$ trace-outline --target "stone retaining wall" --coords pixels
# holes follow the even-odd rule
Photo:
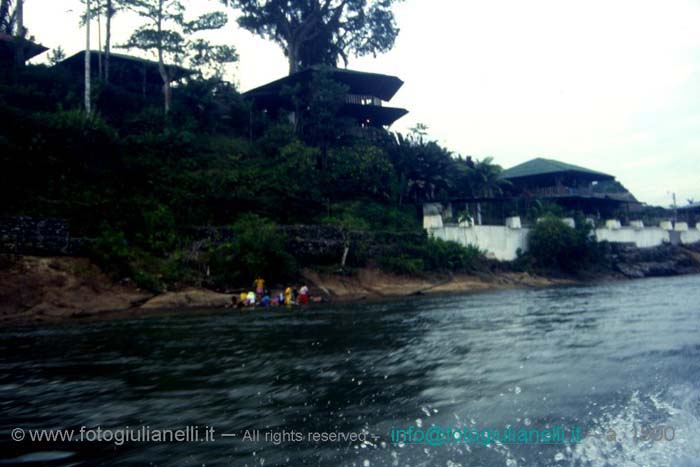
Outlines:
[[[85,250],[86,240],[79,238],[75,239],[70,236],[69,224],[65,220],[55,219],[38,219],[27,217],[16,217],[14,218],[0,218],[0,252],[4,253],[30,255],[71,255],[78,254]]]

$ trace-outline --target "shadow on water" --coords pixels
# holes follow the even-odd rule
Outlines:
[[[700,370],[700,316],[696,305],[699,276],[581,287],[505,291],[472,295],[431,296],[390,302],[313,308],[303,311],[274,311],[173,316],[33,329],[8,329],[0,332],[0,402],[3,412],[0,462],[25,464],[110,463],[285,465],[539,465],[615,463],[626,456],[665,461],[665,465],[678,465],[694,449],[681,442],[642,450],[634,444],[599,445],[589,439],[576,446],[402,446],[390,443],[391,427],[445,425],[484,429],[502,429],[506,426],[541,428],[558,424],[580,425],[587,430],[610,426],[629,431],[628,422],[679,423],[687,433],[700,434],[699,411],[690,394],[697,393]],[[142,443],[12,442],[8,435],[14,427],[53,429],[148,427],[170,429],[213,426],[217,433],[237,434],[237,438],[219,438],[213,443]],[[363,432],[369,436],[367,443],[249,442],[241,439],[246,430],[314,432]]]

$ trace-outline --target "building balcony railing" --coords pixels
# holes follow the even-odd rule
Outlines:
[[[560,185],[560,186],[541,187],[534,189],[528,189],[527,191],[530,195],[535,196],[551,197],[560,196],[593,196],[600,195],[600,193],[595,193],[590,187],[569,187]]]
[[[382,103],[381,99],[373,96],[361,95],[348,94],[346,97],[346,103],[360,105],[369,105],[382,107]]]

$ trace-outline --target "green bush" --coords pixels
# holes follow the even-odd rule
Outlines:
[[[160,279],[162,275],[161,270],[166,262],[154,257],[149,254],[130,245],[123,232],[110,229],[105,229],[96,239],[91,247],[90,256],[101,269],[115,280],[120,280],[126,278],[131,278],[137,286],[152,292],[160,292],[164,288]]]
[[[91,246],[90,253],[92,259],[107,273],[114,278],[119,279],[130,276],[132,272],[131,262],[133,258],[133,253],[129,246],[126,238],[122,232],[107,229],[102,232]]]
[[[532,257],[535,267],[546,269],[557,269],[567,272],[578,272],[591,266],[600,260],[600,255],[597,244],[592,234],[592,228],[581,215],[575,217],[576,228],[572,228],[564,223],[561,219],[550,215],[543,218],[531,231],[528,238],[529,250],[528,254]]]
[[[387,202],[391,197],[391,181],[396,177],[393,166],[385,151],[376,146],[365,144],[357,144],[353,146],[334,148],[329,152],[327,166],[322,173],[324,179],[324,191],[333,199],[354,200],[360,197],[364,197]]]
[[[259,274],[269,282],[282,281],[293,277],[297,271],[297,265],[293,257],[285,249],[285,239],[273,222],[254,214],[245,214],[232,226],[233,234],[233,240],[221,244],[214,248],[210,256],[210,266],[214,281],[222,285],[241,284],[250,284]]]
[[[394,255],[384,255],[379,260],[379,267],[384,271],[402,275],[406,275],[417,276],[423,274],[425,271],[425,265],[422,259],[410,257],[406,255],[392,256]]]
[[[456,242],[443,240],[425,236],[419,242],[410,242],[397,245],[379,259],[380,268],[387,271],[401,274],[418,275],[428,272],[473,272],[484,268],[484,253],[472,245],[465,247]]]
[[[338,226],[351,230],[398,231],[418,231],[420,226],[413,206],[393,206],[364,199],[362,200],[332,204],[329,209],[330,215],[325,215],[316,220],[320,223]]]
[[[154,253],[162,255],[171,252],[175,249],[178,238],[175,228],[175,220],[172,211],[168,206],[151,202],[147,202],[145,206],[141,209],[141,217],[139,226],[136,237],[139,243],[146,249]]]
[[[430,237],[427,241],[427,257],[425,258],[428,269],[437,271],[442,270],[446,270],[456,272],[466,272],[476,270],[484,258],[484,253],[476,247],[472,245],[466,247],[454,241],[447,241]]]

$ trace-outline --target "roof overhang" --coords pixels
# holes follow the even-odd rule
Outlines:
[[[543,181],[550,180],[555,177],[567,177],[590,182],[609,180],[615,180],[614,176],[602,173],[593,173],[571,170],[561,170],[521,176],[513,176],[503,175],[501,178],[508,180],[514,183],[523,182],[528,182],[535,183],[539,181]]]
[[[340,111],[341,115],[351,117],[363,123],[375,126],[389,126],[409,112],[406,109],[400,108],[376,106],[372,105],[345,104]]]
[[[615,180],[614,176],[604,173],[556,160],[541,158],[535,158],[505,170],[501,173],[501,178],[517,182],[545,180],[555,177],[568,177],[591,182],[596,181]]]
[[[134,72],[142,72],[145,68],[147,75],[147,80],[157,84],[161,83],[160,75],[158,70],[159,66],[158,62],[153,61],[137,57],[121,54],[110,53],[110,61],[112,65],[121,66],[133,69]],[[73,70],[82,71],[84,66],[84,51],[80,51],[62,61],[58,65],[67,67]],[[176,81],[195,72],[177,65],[166,65],[171,72],[171,81]],[[96,67],[98,63],[100,54],[104,60],[104,53],[93,50],[91,53],[91,66]]]
[[[24,57],[25,61],[43,53],[48,50],[48,48],[27,39],[2,33],[0,33],[0,59],[5,60],[14,59],[17,48],[21,46],[24,48]]]
[[[312,67],[255,88],[243,93],[244,97],[257,99],[283,95],[286,87],[293,87],[297,85],[310,82],[315,71],[327,70],[333,80],[348,87],[351,94],[374,96],[386,101],[390,101],[403,84],[402,80],[395,76],[335,68]]]

